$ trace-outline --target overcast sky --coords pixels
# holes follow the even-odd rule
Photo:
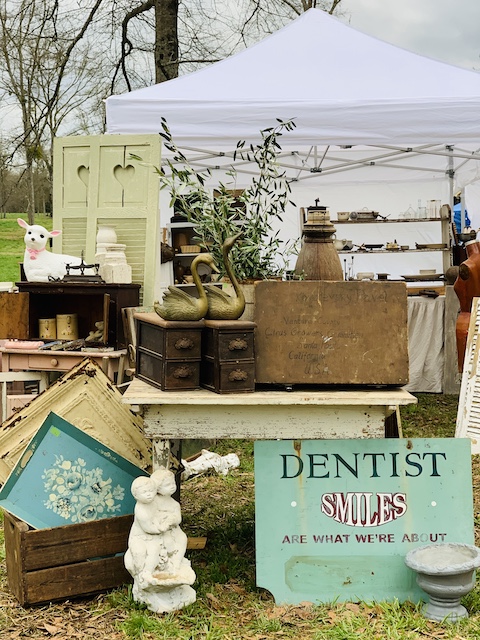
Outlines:
[[[348,15],[340,19],[348,21],[351,26],[363,32],[414,52],[472,70],[480,71],[480,0],[343,0],[341,6]]]

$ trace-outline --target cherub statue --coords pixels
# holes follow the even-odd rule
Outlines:
[[[181,519],[180,504],[171,497],[176,488],[174,473],[165,469],[159,469],[149,477],[139,477],[133,481],[131,491],[137,502],[134,511],[134,521],[129,535],[128,546],[124,561],[126,568],[134,579],[133,596],[135,600],[146,604],[149,609],[156,612],[174,611],[194,602],[196,598],[195,590],[190,586],[195,580],[195,574],[185,556],[187,544],[187,537],[180,527]]]

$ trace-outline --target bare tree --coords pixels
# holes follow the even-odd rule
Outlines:
[[[338,12],[341,0],[238,0],[234,3],[229,0],[164,0],[78,0],[65,3],[58,0],[0,0],[0,109],[9,104],[17,116],[10,128],[10,141],[4,135],[4,145],[10,144],[10,160],[22,158],[22,170],[14,172],[24,184],[28,181],[29,219],[33,223],[35,207],[35,173],[44,169],[52,176],[52,140],[59,133],[92,132],[92,122],[103,123],[102,99],[109,94],[161,82],[231,55],[284,25],[309,8],[316,7],[332,13]]]
[[[79,47],[104,0],[96,0],[87,11],[82,22],[72,22],[70,13],[61,13],[58,0],[54,2],[46,0],[0,0],[0,92],[15,105],[19,124],[12,127],[15,133],[11,141],[11,158],[17,158],[21,153],[29,187],[28,209],[29,221],[33,223],[35,208],[35,172],[38,167],[46,166],[50,174],[52,170],[52,141],[63,121],[84,102],[90,89],[86,83],[92,78],[93,60],[85,46],[83,50]]]
[[[149,84],[152,75],[157,83],[176,77],[180,71],[185,72],[222,59],[249,45],[286,24],[306,10],[316,7],[333,14],[339,12],[341,0],[242,0],[233,3],[228,0],[189,0],[181,3],[177,0],[123,0],[116,0],[115,9],[122,16],[120,54],[112,80],[111,91],[116,92]],[[154,74],[146,71],[144,54],[150,47],[154,52]],[[143,82],[138,73],[139,59],[144,63],[143,68],[147,81]]]

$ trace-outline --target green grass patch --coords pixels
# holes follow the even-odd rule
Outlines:
[[[20,280],[20,264],[23,260],[25,247],[23,239],[26,231],[18,225],[17,218],[20,217],[28,221],[28,214],[7,213],[5,218],[0,218],[0,281],[5,282],[15,282]],[[49,230],[52,230],[52,218],[41,214],[36,214],[35,223],[43,226]]]
[[[432,394],[414,394],[418,400],[418,404],[414,404],[401,407],[401,417],[403,433],[404,437],[430,438],[431,437],[454,437],[456,422],[458,403],[458,397],[454,395]]]

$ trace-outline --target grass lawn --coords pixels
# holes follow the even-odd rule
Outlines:
[[[251,441],[229,440],[219,442],[213,449],[222,454],[237,452],[242,465],[227,476],[206,475],[190,479],[182,485],[183,530],[190,536],[207,536],[208,541],[206,549],[187,553],[197,574],[196,584],[197,602],[184,610],[164,615],[153,614],[132,600],[129,585],[89,599],[22,609],[9,592],[6,579],[4,558],[0,550],[0,638],[81,638],[87,640],[154,640],[163,639],[202,640],[281,639],[302,640],[406,639],[478,640],[480,636],[480,588],[476,587],[464,600],[471,618],[457,623],[436,623],[426,620],[412,603],[361,602],[314,606],[305,603],[297,606],[276,606],[270,592],[255,586],[253,445]],[[450,437],[454,435],[457,406],[457,397],[432,394],[418,394],[418,404],[402,408],[402,424],[405,437]],[[480,541],[479,468],[478,459],[473,457],[474,508],[477,545]]]
[[[20,217],[27,221],[29,220],[27,214],[8,213],[5,218],[0,219],[0,282],[15,282],[20,280],[20,270],[19,263],[23,262],[24,248],[23,238],[26,231],[17,224],[17,218]],[[38,213],[34,222],[41,225],[50,230],[52,229],[52,218]]]
[[[0,638],[5,640],[50,638],[61,640],[244,640],[358,640],[411,640],[420,638],[427,640],[478,640],[480,636],[480,590],[478,586],[463,600],[471,618],[457,623],[436,623],[425,620],[413,603],[358,602],[313,606],[306,603],[296,606],[277,606],[269,592],[255,586],[253,442],[228,439],[211,448],[221,454],[237,452],[242,465],[227,476],[207,475],[189,479],[182,487],[183,530],[191,537],[206,536],[208,541],[206,549],[187,552],[197,576],[196,584],[197,602],[184,610],[166,615],[153,614],[132,600],[130,587],[126,586],[95,597],[23,609],[11,594],[7,585],[3,536],[0,532]],[[404,437],[454,437],[458,398],[434,394],[418,394],[418,404],[401,408]],[[16,281],[19,276],[18,265],[23,255],[23,231],[16,223],[17,214],[9,214],[6,219],[0,219],[0,281]],[[476,543],[480,545],[480,466],[476,455],[473,460],[474,511]],[[51,229],[51,219],[38,216],[36,222]]]

